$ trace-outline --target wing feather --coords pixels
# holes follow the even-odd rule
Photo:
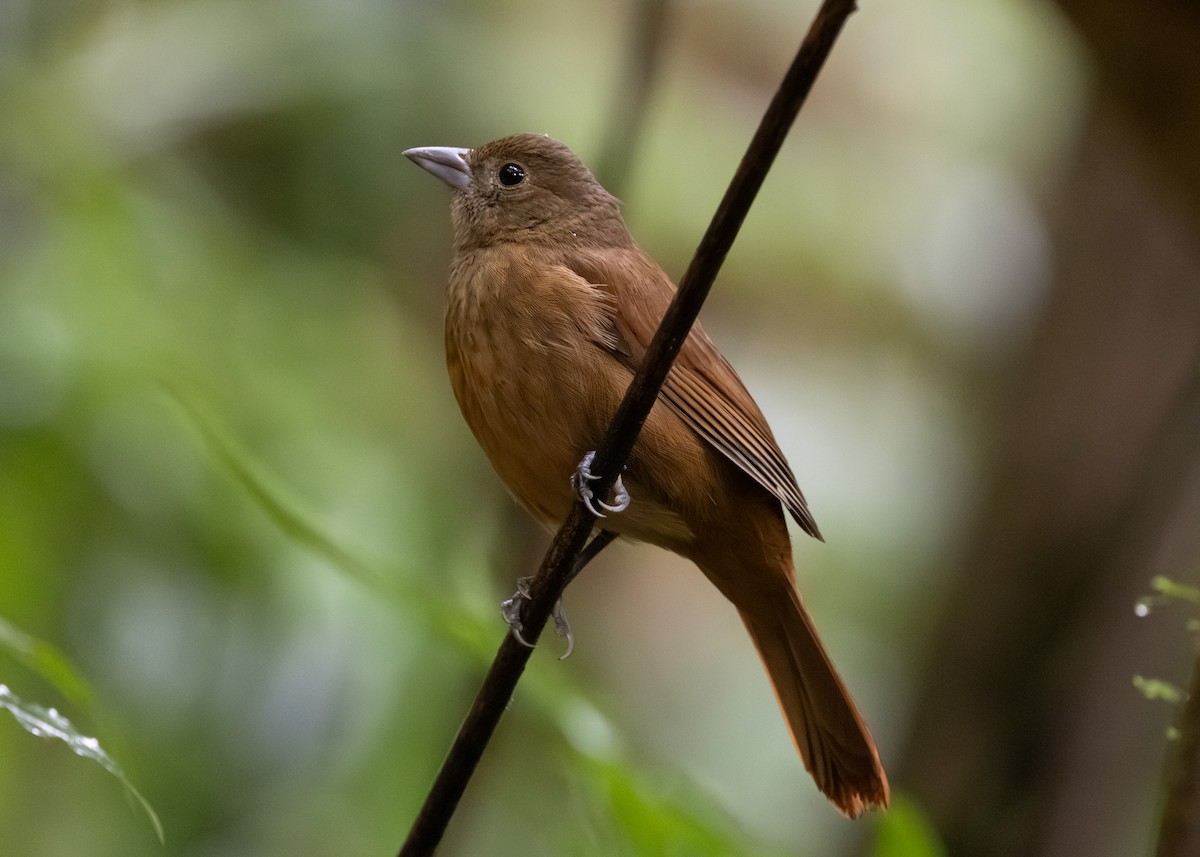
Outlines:
[[[821,540],[822,536],[796,480],[760,409],[730,364],[726,361],[701,326],[697,323],[686,340],[661,392],[661,399],[699,435],[718,452],[780,500],[804,531]],[[657,265],[637,248],[582,254],[570,261],[569,267],[592,284],[613,292],[612,338],[617,344],[609,349],[632,371],[636,369],[674,292],[674,286]]]

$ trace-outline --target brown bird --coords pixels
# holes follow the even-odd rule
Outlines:
[[[410,149],[403,154],[451,186],[455,252],[451,268],[445,331],[449,375],[464,417],[504,484],[522,506],[547,527],[560,525],[576,498],[580,460],[599,443],[675,290],[672,281],[633,240],[621,216],[619,204],[565,145],[544,136],[517,134],[471,149],[436,147]],[[784,506],[809,535],[822,538],[801,491],[758,406],[702,327],[694,326],[632,451],[623,478],[632,502],[604,518],[604,528],[630,539],[656,544],[692,560],[737,609],[760,654],[801,757],[822,792],[850,817],[889,803],[889,787],[873,739],[823,645],[796,589]]]

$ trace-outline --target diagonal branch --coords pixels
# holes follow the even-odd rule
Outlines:
[[[768,171],[847,18],[855,11],[855,0],[824,0],[797,54],[773,98],[697,250],[592,463],[592,472],[599,476],[592,485],[596,496],[607,497],[694,321]],[[509,634],[504,640],[402,848],[399,857],[424,857],[433,854],[532,652]],[[521,620],[523,635],[534,644],[569,579],[597,519],[578,501],[558,532],[532,582]]]

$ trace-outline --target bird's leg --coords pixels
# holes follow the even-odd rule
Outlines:
[[[574,565],[568,577],[565,585],[569,585],[591,561],[605,548],[617,538],[617,534],[609,530],[600,530],[588,543],[581,552]]]
[[[518,579],[516,593],[501,603],[501,616],[509,626],[512,634],[519,642],[528,647],[533,647],[522,635],[520,615],[523,604],[529,597],[529,587],[532,577],[523,577]],[[610,531],[602,530],[594,536],[579,555],[567,579],[567,584],[574,580],[587,564],[616,538],[616,534]],[[556,603],[552,613],[556,635],[567,639],[567,650],[559,659],[566,659],[573,652],[574,640],[561,597]]]
[[[593,505],[593,501],[600,507],[610,512],[622,512],[630,505],[630,497],[619,475],[613,487],[615,494],[614,498],[615,502],[611,505],[595,497],[588,483],[600,477],[591,473],[590,467],[595,455],[595,450],[588,452],[581,461],[576,472],[571,476],[571,484],[573,488],[590,511],[597,517],[607,517],[604,513],[596,509]]]

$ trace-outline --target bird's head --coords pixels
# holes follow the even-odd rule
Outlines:
[[[429,147],[409,149],[403,154],[447,184],[453,190],[452,211],[456,243],[460,251],[506,242],[547,242],[585,246],[623,246],[631,242],[616,199],[604,189],[583,163],[563,144],[546,136],[525,134],[506,137],[472,149]]]

